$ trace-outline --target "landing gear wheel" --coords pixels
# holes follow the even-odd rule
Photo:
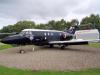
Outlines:
[[[55,46],[52,44],[51,43],[49,47],[52,48]]]
[[[63,45],[62,44],[61,49],[65,49],[65,45]]]
[[[26,52],[24,50],[20,50],[20,52],[18,53],[24,54]]]

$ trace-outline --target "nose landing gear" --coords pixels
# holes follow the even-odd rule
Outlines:
[[[27,49],[26,51],[27,47],[26,45],[26,48],[24,44],[24,46],[22,45],[20,45],[19,48],[19,52],[17,53],[23,54],[27,52]],[[33,52],[37,49],[35,48],[37,47],[33,46],[31,51]],[[25,48],[24,49],[24,47],[25,47]],[[30,46],[30,48],[31,48],[31,47]]]
[[[20,45],[19,49],[20,48],[19,52],[20,54],[24,54],[25,53],[25,49],[24,51],[21,45]]]
[[[25,50],[20,50],[19,52],[20,54],[24,54],[25,52]]]

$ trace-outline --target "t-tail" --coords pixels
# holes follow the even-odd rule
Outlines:
[[[76,26],[72,26],[68,29],[65,29],[64,32],[66,32],[70,34],[74,34],[78,27],[79,26],[74,25]]]

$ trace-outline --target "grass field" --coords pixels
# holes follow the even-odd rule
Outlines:
[[[50,71],[31,71],[25,70],[13,69],[15,68],[11,69],[13,68],[8,68],[1,66],[0,67],[0,75],[100,75],[100,69],[92,69],[81,71],[72,71],[64,72]]]
[[[99,47],[100,49],[100,43],[90,43],[89,46],[94,47]]]
[[[8,48],[12,48],[13,46],[1,43],[0,44],[0,50],[7,49]]]

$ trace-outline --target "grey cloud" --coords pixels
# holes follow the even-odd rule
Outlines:
[[[12,3],[16,1],[17,0],[0,0],[0,3]]]
[[[58,20],[62,18],[66,19],[67,20],[71,20],[72,18],[76,18],[80,20],[84,17],[91,14],[92,13],[100,13],[100,1],[98,0],[0,0],[0,25],[6,25],[15,23],[17,21],[26,19],[27,20],[31,20],[39,23],[43,22],[44,23],[50,20],[55,19],[53,20]]]
[[[68,15],[68,13],[69,13],[80,4],[80,0],[8,0],[8,1],[6,0],[2,1],[4,0],[0,0],[0,10],[1,8],[0,12],[0,16],[7,17],[11,17],[19,19],[26,19],[31,18],[29,19],[36,17],[42,18],[45,19],[47,17],[64,17]]]
[[[94,13],[95,14],[99,14],[100,12],[100,0],[91,0],[88,4],[88,5],[81,7],[74,11],[74,13],[81,14],[87,14],[88,15]]]

